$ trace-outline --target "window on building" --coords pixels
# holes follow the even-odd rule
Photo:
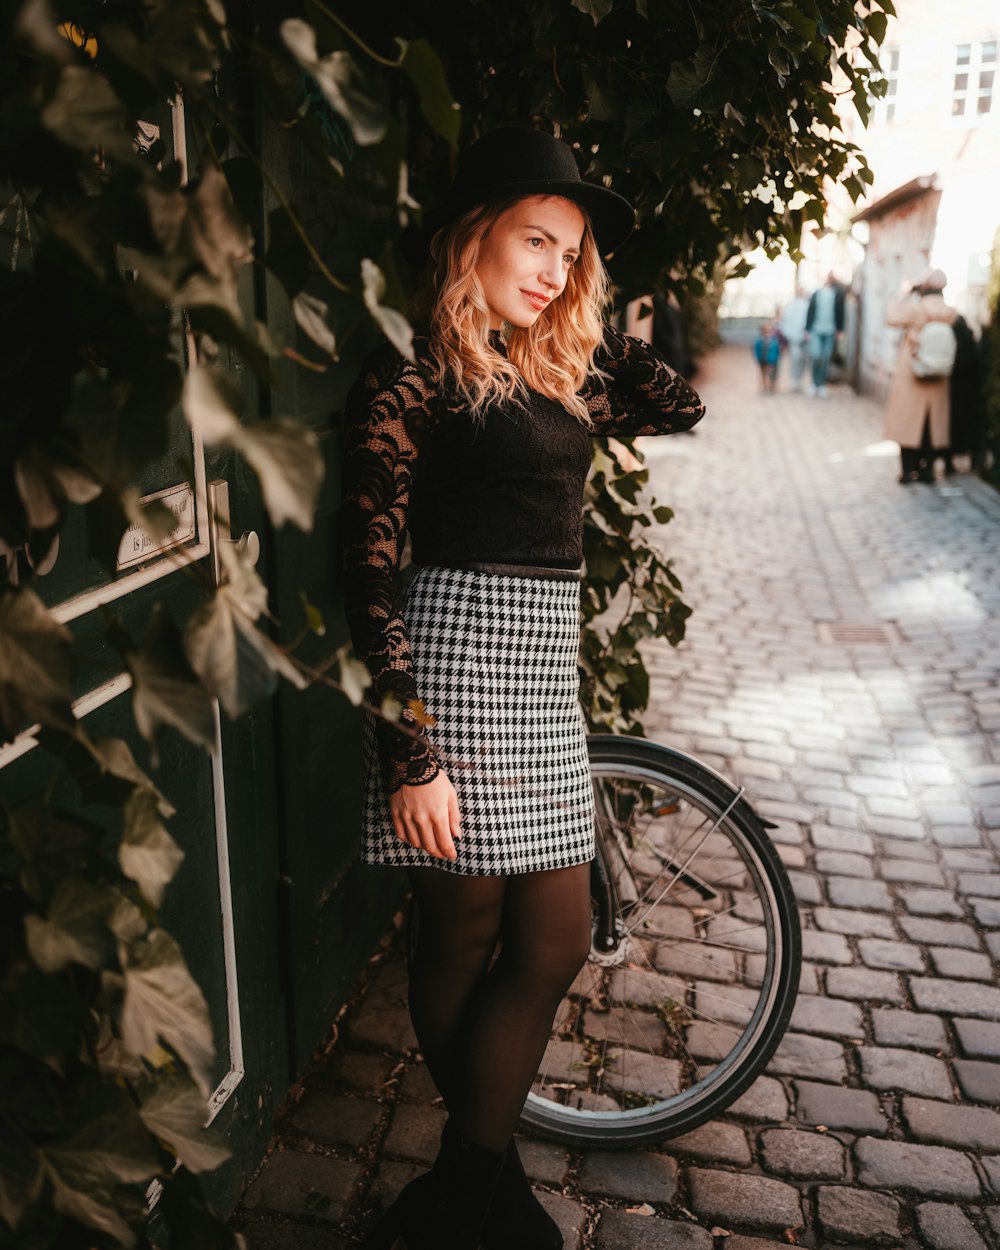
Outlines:
[[[895,121],[897,108],[900,53],[899,47],[888,47],[881,50],[879,58],[886,85],[886,94],[873,101],[875,121],[890,125]]]
[[[989,40],[980,42],[956,45],[955,49],[952,76],[951,112],[953,117],[973,119],[992,114],[998,66],[998,40]]]

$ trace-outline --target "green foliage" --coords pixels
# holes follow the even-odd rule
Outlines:
[[[123,740],[92,742],[78,726],[73,732],[47,731],[40,746],[76,777],[75,804],[65,811],[38,798],[3,810],[0,862],[3,961],[0,971],[0,1244],[22,1247],[145,1245],[143,1191],[152,1177],[170,1177],[176,1165],[197,1173],[228,1158],[226,1143],[205,1127],[205,1101],[213,1052],[207,1005],[175,942],[156,924],[155,909],[183,857],[162,823],[173,809],[136,765]],[[217,1222],[212,1240],[201,1245],[236,1246],[235,1236]],[[83,819],[76,810],[86,803],[94,819]]]
[[[378,49],[385,43],[385,33],[420,32],[441,54],[450,86],[462,106],[463,134],[467,139],[498,124],[536,124],[554,131],[577,148],[587,177],[601,179],[637,205],[640,231],[612,260],[611,272],[625,298],[643,295],[657,284],[685,285],[690,275],[710,276],[716,264],[759,244],[770,254],[798,246],[804,220],[822,221],[825,184],[843,181],[853,193],[872,180],[863,153],[839,131],[838,95],[845,95],[865,120],[874,86],[882,81],[876,57],[892,7],[890,0],[720,0],[716,4],[678,0],[514,0],[500,7],[490,0],[392,0],[374,10],[357,2],[350,10],[352,25]],[[421,202],[432,202],[449,172],[449,154],[425,141],[411,189]]]
[[[648,527],[670,521],[671,510],[641,497],[649,472],[623,444],[601,440],[595,451],[585,497],[584,551],[587,570],[582,605],[584,627],[580,654],[581,696],[587,721],[593,731],[643,734],[639,718],[649,700],[649,677],[637,646],[645,640],[658,637],[675,646],[684,636],[684,624],[691,611],[678,597],[681,586],[656,542],[648,537]]]

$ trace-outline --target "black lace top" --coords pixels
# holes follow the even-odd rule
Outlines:
[[[698,395],[645,343],[608,328],[595,363],[609,378],[592,377],[581,390],[594,426],[589,430],[557,402],[530,390],[526,404],[491,407],[480,421],[442,394],[432,382],[428,341],[415,339],[416,364],[406,360],[388,343],[370,354],[347,399],[343,512],[346,610],[355,650],[372,674],[375,703],[391,695],[404,707],[403,724],[418,723],[408,704],[420,698],[412,674],[409,640],[397,603],[396,580],[407,530],[411,534],[413,563],[451,568],[486,562],[576,569],[582,562],[582,496],[590,459],[589,437],[653,435],[689,429],[705,412]],[[428,745],[379,721],[379,741],[387,791],[432,780],[439,770]]]

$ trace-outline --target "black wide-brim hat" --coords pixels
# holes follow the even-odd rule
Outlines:
[[[406,259],[419,266],[427,260],[432,236],[469,210],[483,204],[534,195],[561,196],[579,205],[589,218],[599,252],[604,257],[618,248],[631,233],[634,222],[634,207],[620,195],[600,185],[583,182],[571,147],[551,135],[525,128],[505,127],[492,130],[476,141],[460,159],[454,182],[445,201],[425,212],[420,226],[408,225],[400,239],[400,251]]]

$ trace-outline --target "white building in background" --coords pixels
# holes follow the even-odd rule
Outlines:
[[[876,103],[868,129],[845,115],[844,130],[864,150],[876,180],[854,215],[853,237],[866,247],[859,281],[854,284],[860,300],[858,367],[860,385],[884,396],[894,363],[898,333],[885,326],[885,312],[903,283],[915,279],[928,265],[944,270],[949,280],[945,296],[977,330],[985,318],[990,255],[1000,220],[1000,2],[994,0],[898,0],[879,56],[889,84],[886,97]]]
[[[758,266],[748,278],[725,284],[721,313],[724,318],[766,317],[792,296],[796,280],[811,292],[832,268],[852,290],[848,351],[849,370],[862,388],[884,397],[895,361],[898,332],[885,326],[885,312],[905,281],[911,281],[930,265],[943,269],[950,280],[944,296],[978,329],[984,321],[990,256],[1000,219],[1000,0],[894,0],[898,15],[890,20],[879,58],[889,86],[885,98],[875,102],[867,129],[854,110],[849,92],[842,97],[842,131],[864,151],[875,178],[867,197],[854,206],[843,187],[830,188],[825,230],[803,236],[804,261],[796,268],[788,258],[768,263],[761,252],[750,257]]]

